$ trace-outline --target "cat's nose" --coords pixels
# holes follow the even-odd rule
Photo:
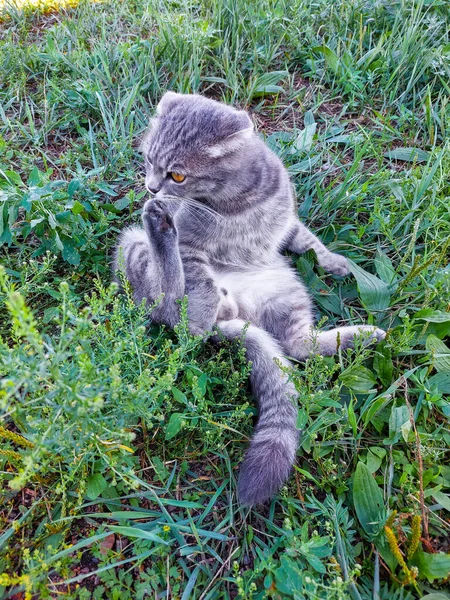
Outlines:
[[[154,185],[155,184],[150,184],[146,183],[145,186],[152,195],[153,193],[153,196],[158,193],[161,188]]]
[[[147,189],[152,195],[156,195],[160,190],[162,186],[162,182],[160,178],[156,177],[154,173],[150,174],[147,174],[145,180],[145,184]]]

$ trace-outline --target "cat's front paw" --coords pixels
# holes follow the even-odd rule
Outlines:
[[[142,218],[147,233],[152,237],[156,235],[158,238],[162,234],[166,236],[177,236],[177,231],[174,222],[173,216],[168,206],[166,206],[164,201],[149,199],[143,207]]]
[[[332,253],[330,252],[319,260],[319,265],[328,272],[340,276],[347,276],[350,272],[349,263],[345,257],[336,253]]]

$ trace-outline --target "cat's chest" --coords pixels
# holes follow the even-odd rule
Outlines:
[[[247,263],[262,260],[264,256],[272,255],[278,249],[282,226],[282,220],[270,219],[265,217],[253,218],[249,215],[236,216],[202,215],[197,217],[183,212],[178,217],[176,222],[178,231],[180,244],[204,252],[211,260]]]

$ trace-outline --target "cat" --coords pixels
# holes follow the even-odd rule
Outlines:
[[[269,500],[288,479],[297,451],[299,435],[296,425],[296,390],[281,366],[290,367],[289,357],[303,361],[313,352],[328,356],[354,345],[356,336],[362,336],[367,343],[377,342],[385,336],[385,331],[366,325],[341,327],[321,332],[314,328],[313,307],[307,291],[283,250],[300,254],[312,248],[320,265],[328,272],[341,276],[349,274],[347,258],[330,251],[298,220],[292,184],[282,163],[257,135],[247,112],[198,95],[187,95],[168,92],[161,99],[141,145],[146,167],[146,186],[152,196],[144,205],[142,214],[143,228],[133,227],[122,232],[116,249],[114,270],[121,269],[129,280],[138,304],[145,298],[150,304],[162,296],[162,300],[152,311],[152,320],[174,327],[180,319],[180,299],[187,294],[189,327],[196,336],[217,328],[219,338],[233,339],[241,336],[252,365],[250,380],[259,410],[258,422],[240,470],[237,495],[243,505],[251,506]]]

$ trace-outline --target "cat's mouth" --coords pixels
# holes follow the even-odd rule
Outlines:
[[[152,197],[153,198],[162,203],[167,203],[169,210],[174,211],[178,210],[182,206],[188,211],[198,218],[203,214],[218,220],[225,217],[213,209],[207,199],[204,201],[185,196],[178,196],[162,194],[159,193]]]

